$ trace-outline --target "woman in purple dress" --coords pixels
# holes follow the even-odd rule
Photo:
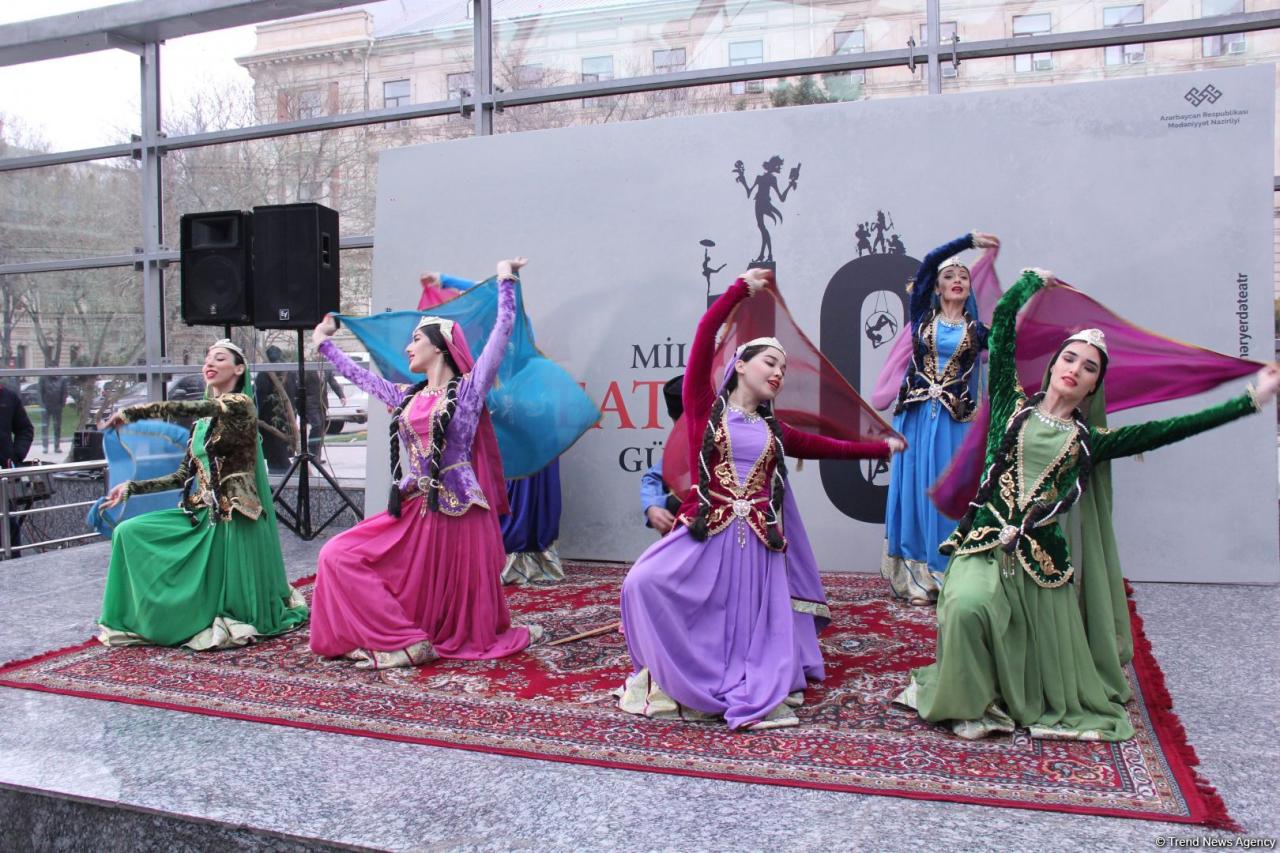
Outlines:
[[[787,482],[783,452],[802,458],[882,458],[903,447],[900,440],[861,442],[839,440],[798,431],[775,419],[772,404],[786,377],[786,355],[776,338],[758,338],[738,348],[718,389],[711,384],[716,333],[738,303],[758,292],[770,275],[759,269],[745,273],[707,310],[696,331],[684,379],[683,400],[697,480],[679,513],[674,531],[645,551],[629,573],[622,587],[622,619],[634,671],[619,693],[622,710],[650,717],[723,718],[730,728],[774,728],[799,724],[793,708],[801,704],[806,679],[821,680],[825,674],[816,635],[831,619],[814,558]]]

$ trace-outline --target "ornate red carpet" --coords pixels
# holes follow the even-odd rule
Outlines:
[[[933,611],[892,602],[878,576],[832,574],[824,577],[835,621],[821,638],[829,679],[807,692],[799,728],[751,734],[730,732],[718,724],[649,721],[621,713],[610,696],[629,669],[625,645],[617,633],[488,662],[441,661],[419,670],[373,673],[311,655],[303,631],[241,650],[207,653],[145,647],[108,650],[93,641],[0,668],[1,685],[271,723],[543,759],[770,784],[1224,826],[1232,825],[1218,796],[1194,774],[1195,754],[1187,745],[1136,615],[1135,694],[1129,711],[1138,736],[1123,744],[1036,741],[1024,734],[969,743],[890,704],[910,668],[930,662],[934,646]],[[510,604],[519,621],[540,623],[554,639],[608,623],[617,618],[618,587],[626,569],[616,564],[573,564],[565,584],[508,591]]]

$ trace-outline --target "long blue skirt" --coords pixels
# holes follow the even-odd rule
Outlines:
[[[896,595],[909,598],[934,597],[949,559],[938,553],[938,547],[953,531],[957,522],[941,514],[929,498],[928,491],[949,465],[970,425],[955,421],[945,407],[932,401],[912,405],[894,419],[893,425],[908,441],[909,449],[893,458],[886,511],[886,553],[881,572],[891,581]]]

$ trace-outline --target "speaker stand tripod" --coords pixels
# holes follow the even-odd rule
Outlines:
[[[273,501],[281,513],[280,520],[302,540],[312,540],[349,507],[359,520],[363,520],[363,512],[316,456],[312,454],[308,443],[307,400],[305,365],[304,330],[299,328],[297,344],[298,363],[297,368],[298,405],[296,413],[299,424],[299,452],[273,492]],[[313,527],[310,503],[310,474],[312,467],[326,480],[343,503],[319,527]],[[294,506],[282,499],[283,490],[296,472],[298,478]],[[319,393],[325,393],[323,383]]]

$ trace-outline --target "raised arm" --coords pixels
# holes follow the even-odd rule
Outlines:
[[[1106,430],[1091,430],[1091,449],[1095,462],[1143,453],[1181,440],[1261,410],[1252,394],[1243,394],[1225,402],[1194,413]]]
[[[783,444],[787,455],[802,459],[837,459],[888,458],[892,450],[886,441],[871,441],[865,442],[836,439],[799,430],[780,422]]]
[[[492,384],[503,358],[514,326],[515,316],[515,286],[517,279],[514,274],[498,276],[498,292],[497,313],[494,326],[480,354],[475,361],[466,393],[472,401],[482,403]]]
[[[717,333],[736,305],[749,296],[751,287],[740,276],[706,311],[697,325],[686,363],[686,369],[682,389],[682,401],[688,422],[698,422],[707,416],[715,395],[712,372]]]
[[[318,346],[319,353],[332,364],[337,372],[368,393],[374,396],[388,406],[394,408],[400,404],[404,395],[396,385],[357,364],[331,340],[326,337]]]
[[[212,417],[221,414],[226,407],[215,398],[184,401],[158,401],[130,406],[121,411],[120,415],[124,421],[131,423],[143,420],[169,420],[186,418]]]
[[[909,317],[918,331],[921,319],[930,306],[939,268],[944,261],[960,252],[973,247],[973,233],[968,233],[937,248],[927,254],[916,273],[910,295]]]
[[[991,410],[992,440],[1001,440],[1003,427],[1021,391],[1018,380],[1015,356],[1016,344],[1016,321],[1018,312],[1035,293],[1045,285],[1045,277],[1036,270],[1028,269],[1001,298],[995,308],[988,340],[990,349],[988,381]]]

